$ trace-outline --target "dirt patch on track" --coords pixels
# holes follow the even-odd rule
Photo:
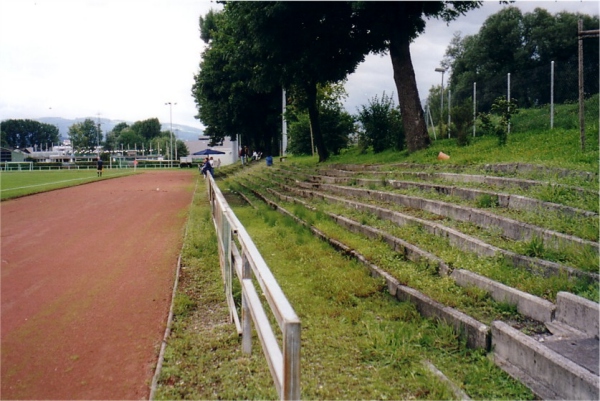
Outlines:
[[[26,197],[1,203],[1,399],[147,399],[151,380],[167,319],[177,259],[182,243],[186,212],[191,202],[195,175],[188,171],[155,171]]]

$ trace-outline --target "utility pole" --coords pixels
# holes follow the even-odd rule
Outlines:
[[[583,39],[586,38],[598,37],[600,33],[600,30],[593,30],[583,31],[583,19],[578,19],[578,53],[579,65],[578,69],[579,71],[578,75],[579,79],[579,114],[580,132],[581,150],[585,151],[585,131],[584,108],[584,86],[583,63]]]
[[[172,168],[173,166],[173,137],[172,118],[172,107],[173,105],[177,105],[177,103],[167,102],[166,101],[165,105],[169,105],[170,113],[170,131],[171,135],[170,136],[171,142],[170,157],[169,157],[171,161],[170,164]]]
[[[100,158],[100,152],[99,143],[99,139],[101,135],[101,128],[100,117],[101,113],[99,111],[97,114],[97,133],[96,137],[97,141],[97,146],[96,148],[97,152],[97,156],[99,160]]]

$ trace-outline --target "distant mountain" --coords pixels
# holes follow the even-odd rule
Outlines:
[[[97,117],[88,117],[72,119],[67,119],[59,117],[42,117],[34,120],[41,122],[57,126],[59,130],[59,136],[63,139],[67,139],[69,127],[76,123],[80,123],[88,119],[95,121],[97,121]],[[199,136],[203,136],[203,129],[177,124],[173,124],[173,130],[176,134],[177,138],[184,141],[191,140],[198,140]],[[129,125],[131,125],[135,122],[119,120],[112,120],[104,118],[100,119],[102,133],[105,135],[114,128],[117,124],[125,122]],[[164,132],[170,130],[171,124],[161,124],[161,128]]]

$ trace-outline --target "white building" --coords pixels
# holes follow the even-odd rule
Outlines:
[[[220,165],[226,165],[235,163],[238,159],[238,150],[237,141],[232,141],[226,137],[220,145],[216,146],[208,146],[211,137],[200,136],[198,140],[189,140],[184,142],[188,150],[190,155],[194,161],[203,159],[206,156],[192,155],[195,153],[209,148],[218,151],[224,152],[224,154],[219,154],[211,155],[215,161],[220,160]]]

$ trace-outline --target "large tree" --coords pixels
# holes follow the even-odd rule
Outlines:
[[[342,82],[325,86],[319,85],[317,94],[320,123],[323,133],[324,145],[328,152],[335,154],[339,154],[341,150],[347,147],[351,136],[355,133],[354,118],[344,110],[342,100],[347,96]],[[313,143],[309,115],[301,95],[293,95],[287,98],[293,100],[287,105],[285,116],[288,123],[288,135],[289,139],[287,152],[294,154],[312,154],[314,149],[312,147]]]
[[[217,103],[233,93],[231,89],[268,93],[279,87],[292,88],[295,93],[303,93],[320,162],[326,160],[329,155],[321,130],[317,100],[317,86],[341,81],[354,70],[369,52],[390,52],[401,110],[405,124],[408,149],[413,151],[427,147],[429,140],[419,99],[409,46],[412,40],[424,31],[426,18],[435,17],[449,21],[480,5],[478,1],[465,2],[459,1],[426,2],[227,2],[222,15],[216,17],[214,13],[206,16],[201,34],[204,39],[211,41],[211,48],[207,51],[194,88],[195,95],[201,94],[204,98],[199,104],[199,117],[208,120],[210,115],[213,120],[207,129],[211,134],[220,135],[227,131],[227,122],[217,115]],[[226,86],[217,84],[219,70],[229,75]],[[246,80],[231,78],[246,73]],[[230,98],[221,106],[230,106],[232,102]],[[227,114],[227,108],[219,107],[223,115]],[[217,49],[222,53],[208,55]]]
[[[120,148],[120,144],[119,137],[122,131],[129,127],[128,123],[122,122],[114,126],[112,130],[108,132],[106,136],[106,140],[104,145],[104,149],[110,151],[115,150]]]
[[[73,148],[78,150],[85,149],[85,150],[94,149],[101,140],[102,140],[99,128],[92,119],[86,119],[82,122],[73,124],[69,128],[68,134],[72,144]]]
[[[50,146],[59,142],[59,131],[57,127],[53,125],[27,119],[11,119],[0,122],[1,141],[1,145],[16,148],[24,148],[43,145]]]
[[[379,53],[389,52],[393,68],[394,80],[396,85],[403,122],[405,127],[407,148],[411,152],[425,148],[429,145],[430,141],[427,131],[416,83],[415,74],[410,52],[410,43],[425,31],[426,18],[440,18],[449,22],[464,14],[471,9],[477,8],[483,3],[479,1],[403,1],[377,2],[362,1],[353,3],[359,25],[363,32],[368,32],[368,38],[372,51]]]
[[[211,138],[211,143],[220,143],[226,136],[235,139],[239,135],[241,139],[240,146],[245,146],[274,155],[279,146],[281,106],[281,89],[275,87],[258,90],[251,85],[254,66],[262,62],[242,44],[246,41],[239,31],[240,27],[223,12],[217,13],[211,10],[205,17],[200,17],[200,36],[209,45],[204,52],[199,72],[195,76],[192,93],[197,105],[199,118],[206,127],[205,134]]]
[[[358,31],[359,27],[354,22],[351,2],[232,2],[226,4],[225,13],[236,28],[235,33],[241,55],[248,54],[250,59],[260,61],[251,67],[251,79],[249,83],[256,91],[271,91],[275,88],[292,88],[297,93],[302,93],[308,113],[315,144],[319,157],[319,161],[325,161],[329,155],[321,128],[317,103],[317,88],[319,84],[324,85],[341,81],[354,70],[368,52],[367,44],[362,40],[366,37]]]
[[[151,118],[144,120],[140,121],[136,121],[131,127],[132,130],[142,137],[147,141],[151,140],[159,136],[161,132],[161,126],[160,122],[158,118]]]
[[[477,82],[478,109],[488,112],[496,98],[506,94],[507,74],[511,72],[511,98],[517,99],[520,106],[529,107],[550,102],[551,62],[555,61],[554,101],[559,103],[569,100],[576,100],[578,96],[577,20],[582,17],[585,29],[598,29],[598,16],[593,17],[563,12],[553,15],[540,8],[536,8],[532,13],[522,14],[518,8],[508,7],[487,18],[477,34],[461,38],[456,36],[446,51],[445,64],[451,67],[450,85],[453,97],[457,101],[465,100],[472,95],[473,82]],[[587,93],[598,93],[599,54],[598,38],[584,39],[584,72]]]

